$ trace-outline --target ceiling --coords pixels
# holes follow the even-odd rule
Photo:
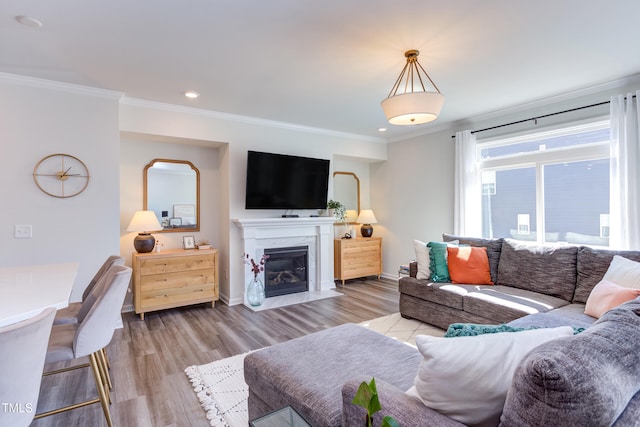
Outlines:
[[[0,71],[118,91],[131,97],[379,138],[393,139],[438,125],[640,74],[639,0],[548,0],[526,1],[502,0],[346,0],[324,1],[296,0],[56,0],[1,0],[0,5]],[[420,61],[446,98],[441,117],[430,124],[407,127],[388,125],[379,104],[387,95],[404,64],[404,50],[420,49]],[[15,15],[27,15],[44,22],[40,29],[17,23]],[[202,95],[196,100],[187,100],[182,94],[193,89]],[[387,127],[389,131],[380,134],[378,127]]]

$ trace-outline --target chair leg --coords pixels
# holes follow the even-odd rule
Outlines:
[[[97,351],[96,356],[99,364],[101,375],[103,379],[103,383],[110,391],[112,388],[112,384],[106,361],[104,358],[104,353],[101,351]]]
[[[89,400],[35,415],[33,419],[38,419],[46,417],[100,402],[108,425],[109,427],[113,427],[109,406],[111,400],[106,379],[102,376],[102,371],[106,370],[106,366],[102,366],[101,354],[100,350],[89,355],[90,363],[83,365],[78,365],[70,368],[60,369],[56,371],[52,371],[42,375],[49,375],[64,372],[82,367],[91,366],[95,381],[99,397],[94,399]]]
[[[109,398],[107,397],[107,393],[104,386],[100,372],[99,364],[96,352],[90,355],[90,361],[96,384],[100,398],[100,402],[108,425],[109,427],[113,427],[111,416],[109,409]]]
[[[106,351],[106,348],[102,348],[101,351],[104,356],[105,361],[106,359],[106,364],[108,369],[111,369],[111,366],[110,361],[108,355]]]

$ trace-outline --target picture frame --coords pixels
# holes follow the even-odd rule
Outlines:
[[[177,204],[173,206],[173,214],[174,218],[181,218],[181,225],[195,225],[196,222],[195,217],[196,217],[195,210],[195,205],[189,204]]]
[[[193,235],[188,235],[190,236],[183,236],[183,248],[186,249],[195,249],[196,247],[195,243],[195,239]]]

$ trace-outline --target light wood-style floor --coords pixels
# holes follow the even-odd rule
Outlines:
[[[117,330],[107,350],[112,364],[111,374],[113,383],[111,411],[115,426],[128,427],[165,427],[210,426],[184,371],[187,366],[203,364],[284,341],[348,322],[356,323],[397,312],[399,295],[396,281],[371,278],[351,280],[337,289],[343,296],[254,313],[242,305],[230,307],[218,302],[214,308],[201,305],[146,314],[144,322],[132,313],[123,314],[124,328]],[[87,368],[43,378],[37,413],[97,396],[91,372]],[[34,421],[32,427],[49,427],[53,426],[104,427],[106,423],[99,403]]]

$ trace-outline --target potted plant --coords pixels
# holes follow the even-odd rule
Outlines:
[[[353,404],[363,407],[367,411],[365,427],[372,427],[372,423],[373,415],[382,409],[379,399],[375,382],[375,378],[374,378],[367,384],[364,380],[360,385],[352,401]],[[380,427],[398,427],[400,426],[396,419],[390,416],[384,416]]]
[[[346,212],[346,208],[340,201],[329,200],[327,204],[327,208],[329,212],[329,216],[333,216],[340,222],[344,221]]]

